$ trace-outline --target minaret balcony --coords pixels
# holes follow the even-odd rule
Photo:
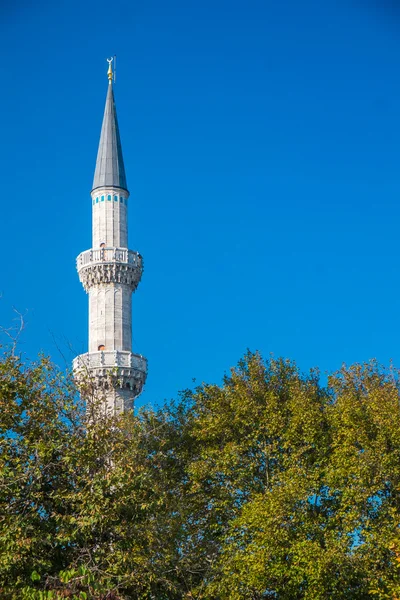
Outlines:
[[[134,292],[140,281],[143,269],[143,260],[141,255],[137,252],[124,248],[104,247],[102,248],[92,249],[82,252],[77,258],[77,268],[80,280],[86,291],[96,285],[112,283],[121,283],[129,286]]]
[[[140,393],[147,377],[147,360],[142,355],[134,354],[128,351],[105,351],[92,352],[83,354],[77,357],[73,361],[73,369],[75,377],[78,382],[85,382],[86,378],[89,380],[95,380],[97,387],[101,387],[108,388],[111,382],[112,387],[130,388],[136,395]]]

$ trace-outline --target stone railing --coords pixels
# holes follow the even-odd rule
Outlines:
[[[80,355],[73,360],[73,370],[77,371],[108,368],[112,370],[113,368],[132,369],[146,375],[147,373],[147,360],[141,355],[134,354],[128,351],[106,351],[93,352]]]
[[[82,252],[77,258],[77,268],[78,272],[83,268],[94,264],[115,263],[121,263],[131,265],[135,267],[142,268],[142,257],[138,252],[130,250],[126,248],[116,248],[107,247],[103,248],[92,249]]]

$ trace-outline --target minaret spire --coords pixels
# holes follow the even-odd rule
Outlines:
[[[147,374],[147,362],[143,355],[132,354],[132,294],[136,289],[142,276],[142,258],[139,253],[128,249],[128,193],[112,84],[113,76],[112,59],[108,59],[108,89],[98,151],[92,193],[92,248],[80,254],[77,259],[77,268],[80,280],[89,296],[89,352],[75,358],[73,365],[78,382],[89,379],[104,412],[121,413],[132,408],[134,398],[141,393]]]
[[[103,120],[98,151],[93,184],[93,190],[100,187],[109,186],[118,187],[127,191],[127,185],[122,150],[112,83],[113,78],[112,63],[112,59],[107,59],[109,64],[108,73],[108,79],[109,83],[107,93]]]

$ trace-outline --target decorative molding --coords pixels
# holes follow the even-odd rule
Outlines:
[[[103,194],[109,194],[122,195],[128,199],[130,195],[129,191],[124,188],[119,187],[115,186],[110,186],[104,187],[100,186],[102,187],[94,188],[91,192],[91,197],[92,199],[100,196]]]
[[[92,287],[98,285],[114,283],[119,283],[124,284],[130,287],[133,293],[136,289],[141,279],[142,271],[140,268],[131,265],[114,263],[116,264],[96,264],[83,268],[79,273],[80,280],[86,292]]]
[[[132,291],[135,291],[141,279],[143,268],[143,260],[139,253],[123,248],[100,248],[88,250],[80,254],[77,259],[77,268],[80,280],[86,292],[92,287],[98,285],[114,283],[119,283],[124,284],[130,287]]]
[[[134,354],[126,351],[101,351],[97,352],[87,353],[74,358],[73,365],[74,376],[78,384],[85,384],[87,380],[97,388],[104,390],[118,389],[130,390],[133,398],[137,396],[141,393],[147,377],[147,361],[143,356]]]

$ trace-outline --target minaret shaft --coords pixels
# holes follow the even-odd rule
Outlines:
[[[93,225],[92,232],[92,247],[96,248],[104,244],[109,247],[128,247],[127,205],[128,193],[121,193],[121,190],[111,189],[103,189],[92,192],[92,221]]]
[[[113,91],[110,65],[108,74],[109,82],[92,192],[92,248],[80,254],[77,259],[77,267],[80,279],[89,297],[89,352],[75,358],[73,367],[78,381],[83,382],[88,378],[92,382],[97,398],[106,412],[120,413],[132,408],[134,398],[141,392],[147,373],[147,361],[140,355],[132,354],[132,295],[141,279],[142,269],[142,258],[140,254],[128,249],[128,193]]]
[[[131,317],[132,295],[131,289],[128,286],[118,283],[99,286],[95,286],[89,290],[89,352],[94,352],[98,351],[100,347],[104,346],[104,350],[121,351],[126,351],[130,352],[132,347],[132,324]]]

